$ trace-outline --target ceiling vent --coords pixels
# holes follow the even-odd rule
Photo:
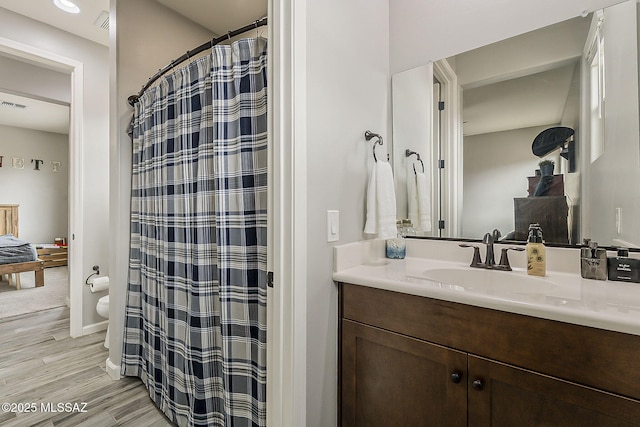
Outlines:
[[[22,109],[26,109],[27,107],[26,105],[13,103],[13,102],[4,101],[0,101],[0,105],[4,107],[11,108]]]
[[[94,22],[94,25],[104,30],[109,30],[109,12],[105,11],[102,11],[99,16],[98,16]]]

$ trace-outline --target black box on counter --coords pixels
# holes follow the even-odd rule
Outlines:
[[[628,250],[624,249],[619,249],[616,257],[608,258],[608,279],[610,280],[640,283],[640,259],[637,259],[628,257]]]

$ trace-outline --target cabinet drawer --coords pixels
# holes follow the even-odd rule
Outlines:
[[[640,399],[640,370],[637,366],[637,360],[640,354],[640,336],[609,331],[434,299],[355,285],[342,284],[341,311],[342,317],[498,361],[633,398]]]

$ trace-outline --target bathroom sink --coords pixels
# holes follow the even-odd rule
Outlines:
[[[442,283],[461,287],[467,290],[481,292],[514,293],[534,295],[544,295],[559,289],[557,285],[545,278],[529,276],[524,272],[510,272],[471,268],[435,268],[424,271],[423,275],[426,279]]]

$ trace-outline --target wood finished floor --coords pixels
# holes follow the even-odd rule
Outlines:
[[[120,426],[169,426],[173,425],[156,407],[150,399],[147,390],[138,378],[124,378],[119,381],[112,380],[105,371],[105,362],[109,353],[103,346],[105,331],[75,339],[69,338],[69,308],[62,307],[0,320],[0,403],[29,404],[35,403],[38,411],[31,413],[16,413],[0,411],[0,426],[89,426],[93,427]],[[41,411],[41,404],[77,403],[86,402],[86,412],[51,412]]]

